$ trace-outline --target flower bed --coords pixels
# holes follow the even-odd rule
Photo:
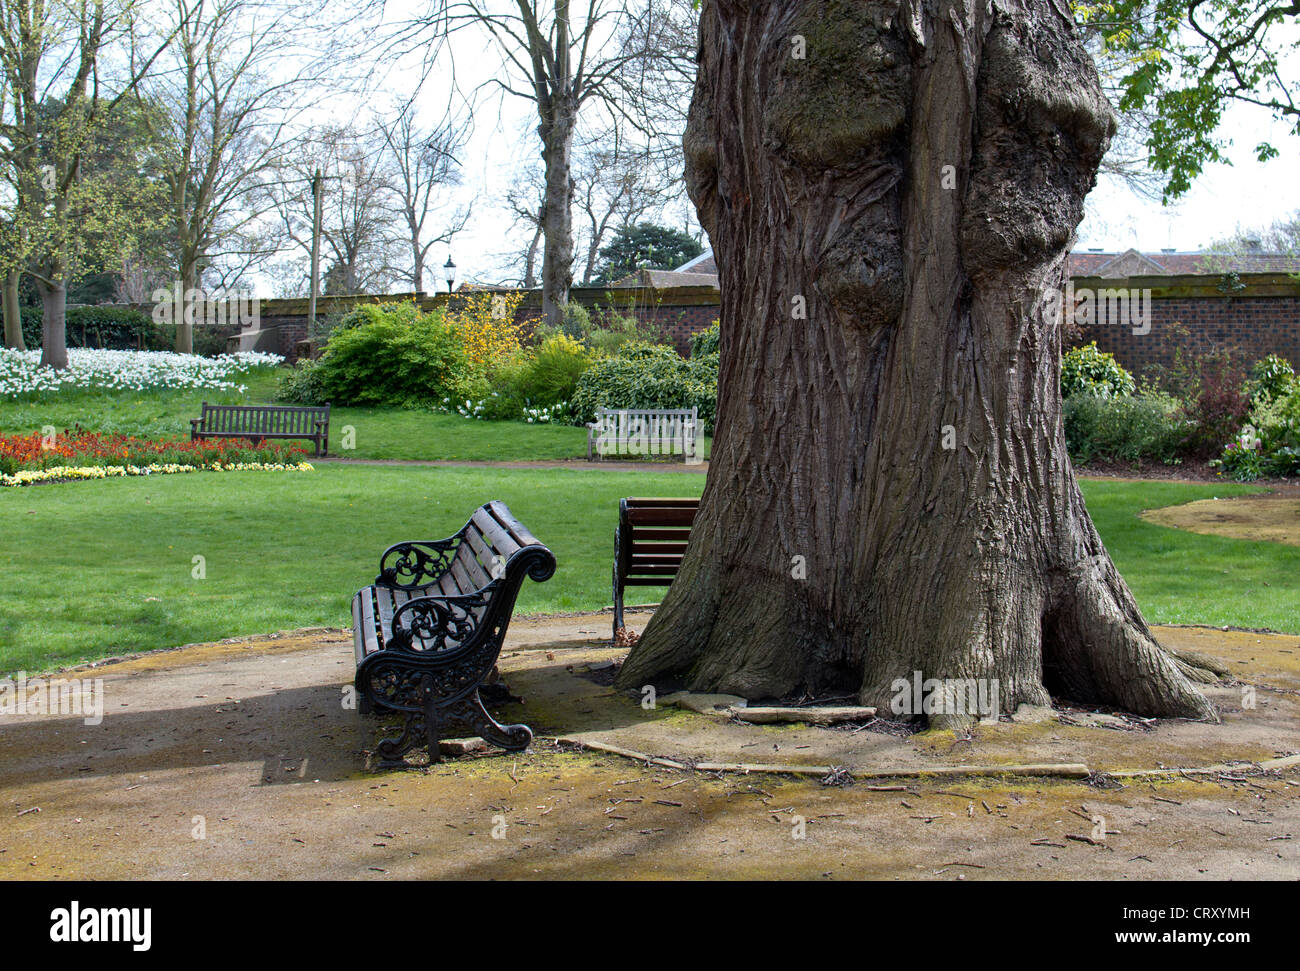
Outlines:
[[[195,442],[179,440],[150,440],[121,435],[99,435],[79,430],[58,435],[0,436],[0,485],[13,486],[41,482],[129,475],[143,475],[205,470],[218,471],[260,470],[311,470],[311,466],[298,457],[306,454],[304,448],[273,445],[258,446],[244,439],[203,440]]]
[[[0,397],[13,398],[32,393],[57,391],[66,387],[112,390],[193,389],[245,389],[234,379],[254,368],[279,364],[283,359],[278,355],[255,352],[240,352],[211,358],[167,352],[74,349],[68,350],[69,366],[59,372],[40,365],[41,352],[0,349]]]
[[[313,466],[308,462],[288,463],[270,463],[248,462],[244,463],[213,463],[209,465],[156,464],[145,466],[59,466],[42,469],[21,470],[12,475],[0,474],[0,487],[15,487],[45,483],[86,480],[128,476],[139,476],[184,473],[203,471],[314,471]]]

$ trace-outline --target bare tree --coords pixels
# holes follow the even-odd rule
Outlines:
[[[382,151],[374,130],[347,125],[318,129],[296,145],[290,159],[282,166],[280,182],[274,189],[275,203],[287,247],[305,257],[310,255],[313,214],[312,179],[317,168],[322,172],[322,256],[329,293],[383,292],[391,288],[398,277],[400,258],[393,245],[396,217],[387,203],[396,189],[379,162]]]
[[[324,44],[311,26],[322,12],[322,3],[312,0],[169,0],[173,39],[152,77],[137,89],[137,97],[163,106],[163,130],[156,132],[166,147],[165,177],[178,253],[177,273],[184,293],[203,288],[205,270],[220,262],[222,276],[239,277],[274,252],[274,240],[267,238],[260,224],[272,203],[264,183],[294,145],[293,122],[328,90],[337,89],[339,54],[336,44]],[[192,326],[178,314],[176,350],[188,353],[192,348]],[[312,43],[330,47],[328,60]]]
[[[421,129],[413,118],[414,104],[408,101],[390,118],[378,120],[377,126],[382,142],[380,164],[386,171],[390,192],[385,204],[393,214],[402,232],[403,243],[409,248],[410,266],[399,275],[416,291],[424,291],[424,269],[429,252],[435,244],[446,243],[469,222],[471,205],[453,208],[443,190],[459,185],[459,164],[456,157],[468,137],[469,122],[447,114],[442,123],[431,129]],[[440,216],[437,230],[431,233],[429,225],[435,214]]]
[[[647,148],[632,144],[616,129],[581,150],[575,169],[575,201],[583,223],[580,238],[584,249],[583,286],[590,285],[594,277],[597,258],[611,231],[629,226],[661,210],[674,194],[685,191],[680,178],[666,177]]]
[[[503,73],[491,82],[503,92],[526,99],[536,107],[544,168],[545,203],[540,216],[544,248],[541,278],[543,314],[552,326],[559,326],[571,284],[574,247],[572,152],[580,115],[585,105],[597,102],[609,116],[628,119],[648,133],[654,132],[658,113],[646,111],[637,100],[638,84],[658,70],[661,77],[671,78],[673,72],[661,69],[664,63],[680,56],[680,48],[660,42],[665,33],[658,24],[671,0],[637,3],[632,0],[590,0],[577,6],[565,0],[434,0],[432,10],[412,28],[431,28],[441,36],[470,27],[484,30],[502,57]]]

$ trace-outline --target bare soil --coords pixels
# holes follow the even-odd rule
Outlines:
[[[1294,490],[1260,497],[1247,496],[1204,500],[1143,512],[1142,519],[1164,526],[1203,534],[1259,541],[1271,541],[1300,546],[1300,496]]]

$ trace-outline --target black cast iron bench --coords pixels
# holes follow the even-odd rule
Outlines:
[[[452,729],[463,729],[509,751],[523,750],[533,740],[527,725],[500,725],[484,708],[478,689],[493,672],[524,576],[543,583],[555,573],[556,557],[517,520],[503,502],[492,501],[479,508],[461,530],[445,540],[400,542],[384,551],[375,583],[357,592],[352,603],[358,701],[361,713],[406,713],[403,735],[382,740],[377,749],[383,767],[402,765],[406,751],[427,740],[430,762],[439,761],[439,741]]]
[[[668,586],[677,575],[699,504],[699,498],[668,498],[628,497],[620,500],[618,525],[615,532],[615,551],[613,572],[614,634],[623,626],[623,597],[626,586]]]
[[[316,456],[327,455],[329,428],[330,406],[272,406],[212,405],[204,401],[200,418],[191,419],[191,441],[207,438],[243,438],[258,442],[269,439],[304,439],[314,442]]]

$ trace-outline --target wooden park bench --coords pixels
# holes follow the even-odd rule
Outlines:
[[[595,421],[588,424],[587,460],[599,457],[681,455],[686,464],[697,464],[703,461],[697,407],[686,409],[598,409]]]
[[[462,729],[506,750],[523,750],[532,740],[532,731],[525,725],[501,725],[484,709],[478,688],[493,673],[517,596],[526,575],[538,583],[548,580],[556,570],[555,556],[516,519],[504,503],[493,500],[479,508],[461,530],[444,540],[398,542],[383,553],[375,583],[358,591],[352,603],[358,705],[362,713],[406,713],[406,725],[401,736],[382,740],[377,749],[383,767],[402,765],[407,750],[427,740],[430,762],[438,761],[440,739],[451,729]]]
[[[663,498],[629,497],[620,500],[618,525],[615,532],[615,552],[613,572],[614,626],[615,638],[623,625],[623,597],[626,586],[668,586],[677,575],[699,504],[699,498]]]
[[[330,406],[278,406],[212,405],[205,401],[202,405],[201,417],[191,420],[191,441],[207,438],[244,438],[257,442],[270,439],[305,439],[314,442],[316,456],[326,455],[328,446]]]

